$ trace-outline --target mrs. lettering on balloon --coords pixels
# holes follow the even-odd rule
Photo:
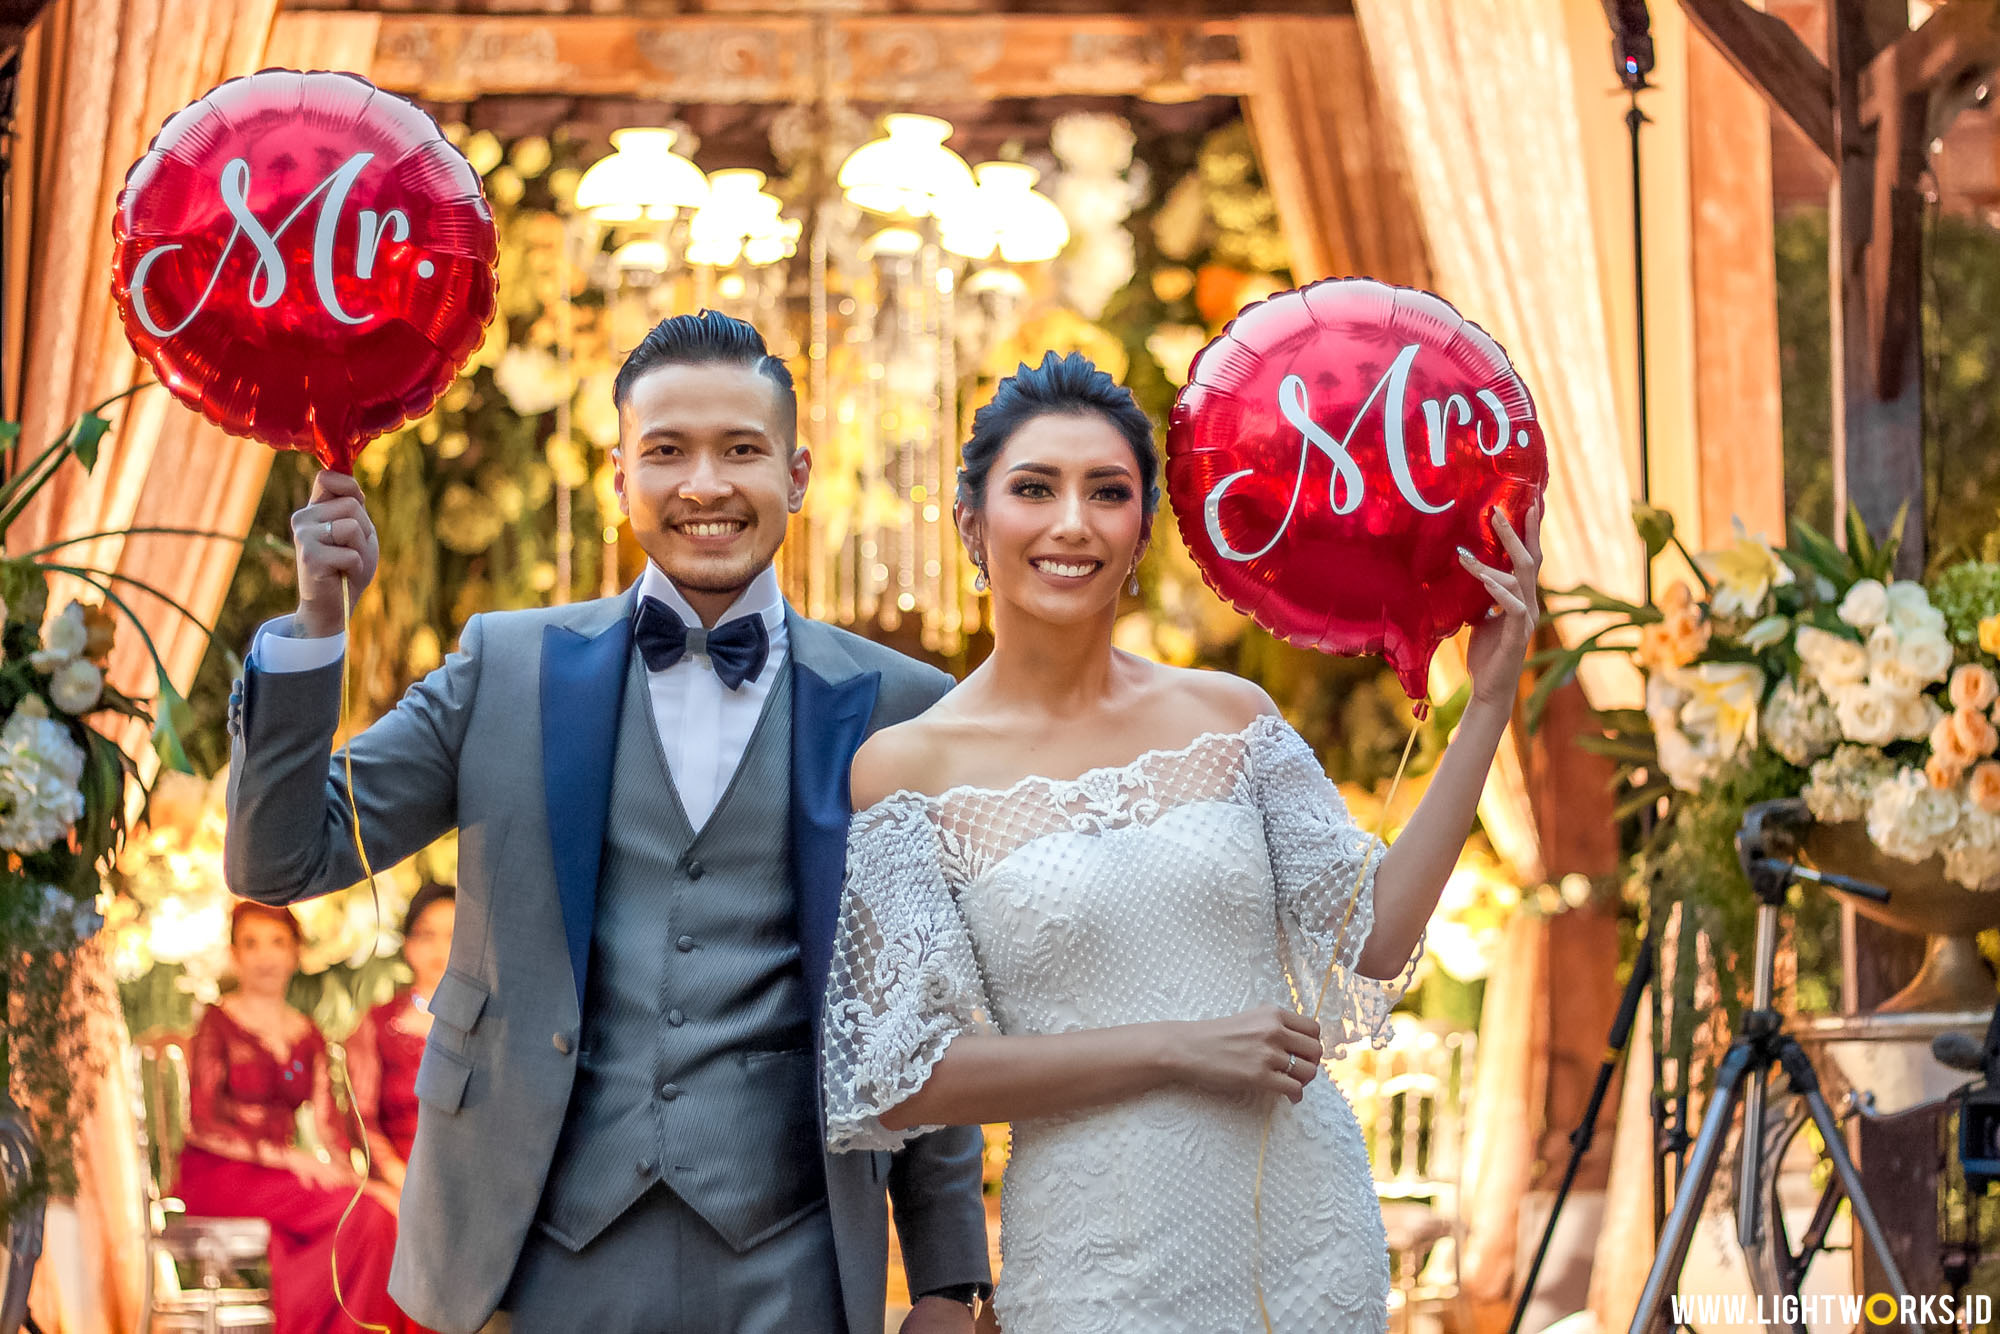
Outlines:
[[[248,295],[252,308],[265,309],[281,299],[289,282],[285,262],[275,243],[312,203],[323,196],[313,236],[312,279],[320,304],[331,317],[351,326],[365,323],[374,316],[351,314],[341,306],[334,288],[334,244],[351,189],[375,154],[357,153],[305,195],[275,228],[267,230],[248,205],[251,172],[246,159],[232,159],[222,170],[218,184],[222,202],[235,222],[199,299],[175,325],[161,325],[150,310],[145,293],[147,279],[156,261],[185,247],[179,242],[163,245],[147,252],[134,268],[130,285],[132,310],[143,326],[156,337],[167,340],[188,327],[209,301],[238,237],[245,238],[256,252],[256,264],[250,276]],[[383,214],[366,208],[358,213],[358,234],[354,253],[355,277],[371,279],[381,241],[407,242],[410,232],[409,218],[400,208]],[[436,271],[433,262],[424,258],[414,268],[419,277],[428,278]]]
[[[1287,423],[1300,433],[1299,462],[1286,514],[1263,546],[1249,551],[1238,549],[1225,537],[1220,516],[1221,502],[1234,484],[1256,470],[1242,469],[1219,479],[1204,501],[1204,525],[1219,555],[1236,562],[1256,560],[1272,550],[1290,527],[1303,488],[1308,463],[1315,449],[1331,463],[1329,502],[1334,515],[1350,514],[1364,499],[1365,479],[1347,446],[1378,397],[1382,402],[1384,443],[1393,480],[1403,500],[1420,514],[1440,514],[1454,506],[1455,499],[1432,504],[1418,489],[1413,477],[1404,432],[1404,410],[1410,369],[1420,345],[1406,345],[1367,397],[1338,441],[1312,417],[1303,377],[1288,374],[1279,386],[1279,409]],[[1454,393],[1442,400],[1426,399],[1422,403],[1428,438],[1428,459],[1432,469],[1445,467],[1446,433],[1449,425],[1471,425],[1474,411],[1466,396]],[[1483,422],[1474,428],[1475,443],[1484,456],[1500,455],[1510,446],[1529,448],[1528,431],[1518,431],[1501,399],[1489,389],[1479,389],[1474,396],[1494,417],[1491,439]]]

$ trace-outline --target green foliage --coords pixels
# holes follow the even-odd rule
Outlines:
[[[2000,451],[1992,447],[2000,421],[2000,335],[1991,314],[2000,304],[2000,232],[1979,219],[1942,214],[1926,219],[1923,306],[1923,386],[1924,514],[1929,564],[1935,568],[1976,555],[2000,508]],[[1788,511],[1825,533],[1834,523],[1827,218],[1824,210],[1801,210],[1778,219],[1775,232],[1786,504]]]
[[[1976,561],[1949,567],[1940,574],[1931,587],[1931,602],[1945,615],[1948,637],[1960,645],[1978,645],[1980,621],[2000,614],[2000,563]]]
[[[1677,1056],[1693,1050],[1697,1030],[1709,1025],[1733,1026],[1745,1003],[1757,906],[1736,856],[1734,840],[1747,808],[1760,801],[1797,795],[1808,775],[1767,749],[1758,748],[1698,792],[1682,794],[1634,859],[1634,880],[1644,896],[1647,920],[1658,927],[1678,904],[1682,911],[1671,972],[1665,1053]],[[1793,888],[1788,909],[1790,931],[1797,953],[1803,998],[1823,1004],[1832,992],[1827,977],[1836,961],[1829,943],[1837,938],[1838,909],[1828,895]],[[1696,951],[1705,941],[1718,979],[1719,1008],[1696,1006],[1695,989],[1701,972]]]

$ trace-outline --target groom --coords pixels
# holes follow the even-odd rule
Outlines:
[[[893,1201],[914,1305],[903,1334],[966,1332],[989,1279],[977,1128],[941,1130],[894,1154],[824,1152],[815,1043],[843,876],[849,760],[867,733],[921,712],[951,685],[947,676],[855,636],[800,617],[782,601],[771,562],[807,488],[811,457],[798,444],[792,379],[749,324],[707,312],[658,324],[617,374],[616,491],[650,564],[633,590],[598,602],[473,616],[455,654],[350,745],[359,827],[373,867],[392,864],[457,827],[459,910],[449,969],[427,1005],[434,1022],[416,1083],[421,1118],[403,1192],[392,1293],[410,1317],[445,1332],[511,1328],[514,1334],[882,1334],[885,1307],[887,1194]],[[311,503],[293,517],[301,589],[297,615],[260,631],[233,703],[227,875],[235,893],[280,904],[346,887],[362,877],[339,755],[328,761],[339,716],[343,578],[357,596],[376,572],[376,536],[352,478],[322,472]]]

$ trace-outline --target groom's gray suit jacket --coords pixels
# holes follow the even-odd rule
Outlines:
[[[586,1203],[593,1235],[634,1191],[631,1158],[585,1142],[593,1125],[615,1123],[578,1077],[585,1041],[609,1023],[657,1023],[645,1012],[592,1013],[587,997],[598,903],[622,840],[607,834],[616,777],[658,770],[619,761],[619,734],[634,735],[631,693],[634,590],[618,597],[553,609],[482,614],[467,622],[458,651],[351,744],[356,803],[371,865],[385,868],[457,827],[459,907],[449,969],[431,1002],[434,1024],[418,1077],[419,1126],[405,1184],[391,1292],[410,1316],[441,1331],[474,1331],[494,1313],[537,1216],[566,1245],[588,1242],[568,1221]],[[806,1013],[772,1019],[773,1032],[817,1030],[843,875],[850,758],[868,733],[919,713],[949,688],[950,678],[890,650],[789,612],[789,801],[745,803],[745,810],[789,809],[789,826],[769,830],[786,844],[798,948],[797,988],[759,994],[795,997]],[[340,710],[338,665],[275,679],[250,667],[232,699],[227,878],[236,894],[282,904],[343,888],[361,879],[339,757],[329,758]],[[989,1280],[976,1127],[927,1135],[900,1153],[821,1154],[849,1334],[880,1334],[887,1258],[885,1188],[894,1205],[912,1292]],[[752,1244],[800,1201],[796,1182],[773,1181],[772,1162],[798,1158],[799,1146],[758,1141],[785,1137],[783,1114],[758,1107],[756,1085],[711,1083],[721,1101],[702,1112],[698,1160],[703,1180],[683,1196],[736,1245]],[[706,1036],[743,1032],[737,1063],[753,1069],[773,1054],[747,1026],[717,1014]],[[715,1158],[734,1151],[747,1184],[734,1190]],[[801,1099],[820,1087],[809,1072],[780,1082]],[[562,1195],[551,1195],[551,1165],[561,1166]],[[588,1173],[616,1174],[593,1192]]]

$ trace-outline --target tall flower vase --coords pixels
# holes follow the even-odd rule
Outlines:
[[[1859,913],[1892,928],[1927,937],[1926,955],[1918,975],[1910,984],[1875,1008],[1876,1014],[1991,1012],[1996,1000],[1995,977],[1978,950],[1976,935],[2000,925],[2000,890],[1972,890],[1946,877],[1941,857],[1914,864],[1888,856],[1872,843],[1862,823],[1817,823],[1804,838],[1804,852],[1816,867],[1883,886],[1891,894],[1887,904],[1841,895]]]
[[[8,1202],[3,1228],[4,1249],[0,1249],[0,1334],[16,1334],[24,1322],[33,1271],[42,1251],[44,1203],[39,1197],[28,1203],[17,1203],[20,1191],[29,1179],[39,1151],[28,1115],[15,1105],[4,1088],[0,1086],[0,1198]]]

